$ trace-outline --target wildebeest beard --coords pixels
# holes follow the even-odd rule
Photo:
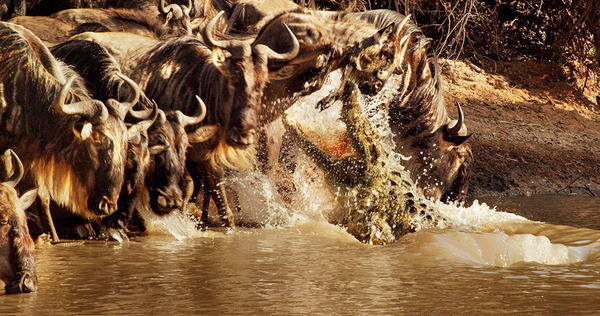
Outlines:
[[[254,89],[260,89],[260,84],[241,82],[237,85],[231,84],[229,75],[246,76],[251,74],[238,73],[232,74],[223,72],[214,62],[212,52],[195,37],[183,37],[161,43],[139,62],[139,66],[134,72],[132,76],[149,97],[155,100],[162,110],[179,110],[188,115],[196,115],[197,107],[196,94],[207,104],[207,116],[202,125],[219,124],[221,128],[209,141],[199,144],[194,144],[189,152],[199,152],[198,161],[208,161],[215,171],[225,168],[243,169],[251,165],[255,150],[252,143],[248,146],[236,146],[229,143],[226,138],[232,123],[236,124],[241,134],[245,134],[248,128],[243,118],[232,120],[231,116],[236,115],[240,116],[248,115],[251,123],[250,128],[256,124],[256,114],[251,113],[257,111],[260,94]],[[233,109],[234,97],[244,108]],[[245,107],[248,103],[245,98],[253,98],[258,100],[249,99],[257,104]],[[189,60],[194,60],[195,64],[191,66]],[[239,92],[235,89],[241,89],[250,90]],[[190,126],[189,130],[193,130],[196,126]],[[243,72],[240,66],[238,72]]]
[[[85,90],[83,80],[65,66],[53,59],[48,50],[29,32],[23,29],[20,34],[16,32],[20,27],[1,24],[0,35],[4,42],[0,50],[0,67],[13,72],[1,75],[7,107],[2,117],[2,129],[10,136],[2,140],[4,146],[14,147],[26,164],[31,166],[31,179],[39,185],[41,194],[48,194],[58,203],[85,218],[93,218],[102,213],[109,213],[114,210],[119,190],[122,184],[127,132],[124,122],[108,106],[108,115],[96,122],[83,121],[80,116],[64,114],[53,108],[57,98],[65,85],[66,78],[76,78],[66,93],[65,104],[78,101],[93,102],[97,107],[100,101],[93,101]],[[111,205],[102,212],[98,208],[102,201]],[[106,110],[105,105],[99,104]]]

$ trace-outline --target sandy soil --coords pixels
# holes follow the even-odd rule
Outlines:
[[[586,96],[563,80],[552,65],[532,62],[523,62],[491,65],[496,69],[485,70],[471,64],[460,61],[441,60],[445,86],[447,105],[459,100],[463,107],[467,125],[474,134],[470,141],[475,155],[474,174],[469,192],[470,197],[507,194],[530,194],[556,192],[570,185],[580,192],[587,186],[596,190],[600,187],[600,106],[590,101],[591,95]],[[455,110],[451,108],[451,115],[456,116]]]

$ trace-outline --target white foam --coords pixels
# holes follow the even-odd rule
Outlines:
[[[150,210],[140,209],[140,212],[145,222],[146,232],[150,234],[163,235],[169,235],[178,240],[182,240],[190,238],[202,237],[202,232],[196,228],[196,223],[187,216],[178,211],[174,211],[167,215],[158,215],[151,211]]]

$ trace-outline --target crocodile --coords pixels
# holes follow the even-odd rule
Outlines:
[[[400,172],[398,168],[392,168],[393,161],[385,150],[380,136],[363,111],[359,102],[359,89],[354,81],[346,81],[340,99],[342,103],[341,120],[346,124],[348,140],[357,155],[343,158],[336,158],[323,151],[306,136],[298,123],[293,123],[287,115],[284,119],[284,125],[296,143],[307,156],[323,170],[329,189],[347,212],[347,231],[361,242],[376,245],[383,245],[396,242],[403,236],[424,227],[432,227],[443,228],[448,226],[448,222],[435,208],[434,202],[422,197],[407,173]]]

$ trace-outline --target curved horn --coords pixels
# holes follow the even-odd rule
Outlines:
[[[447,127],[447,131],[450,135],[457,136],[461,129],[463,125],[464,115],[460,105],[457,101],[456,105],[457,103],[458,116],[459,116],[454,125],[450,126],[451,122]]]
[[[410,20],[411,14],[410,14],[406,16],[405,17],[399,24],[395,26],[394,31],[394,35],[396,35],[397,36],[404,26]]]
[[[129,140],[133,139],[136,135],[148,130],[154,123],[158,116],[159,111],[158,107],[154,101],[152,103],[152,108],[146,110],[150,110],[151,112],[145,119],[138,123],[134,124],[128,128],[128,138]]]
[[[134,105],[138,103],[141,94],[141,90],[137,84],[136,82],[119,72],[115,74],[126,83],[129,85],[133,93],[133,97],[129,101],[121,102],[123,106],[127,108],[128,111],[133,108]]]
[[[179,111],[177,113],[180,122],[183,127],[196,124],[202,122],[205,117],[207,112],[205,103],[202,100],[197,94],[195,99],[199,102],[198,103],[200,110],[200,114],[196,116],[188,116]]]
[[[8,149],[7,152],[10,152],[12,159],[12,165],[13,173],[11,177],[5,181],[3,183],[9,186],[14,187],[19,183],[23,176],[24,172],[23,166],[21,161],[17,155],[12,149]]]
[[[158,10],[159,8],[160,13],[165,14],[167,13],[167,11],[165,7],[165,0],[160,0],[159,3]]]
[[[266,45],[262,44],[258,44],[254,47],[256,52],[258,50],[262,50],[268,59],[268,60],[281,61],[283,62],[288,61],[296,57],[300,50],[298,39],[288,26],[284,24],[285,27],[289,33],[292,40],[292,48],[288,52],[284,53],[278,53]]]
[[[52,105],[53,108],[60,113],[67,115],[78,115],[92,123],[98,123],[106,121],[108,117],[108,110],[102,102],[98,100],[89,100],[66,104],[65,103],[66,98],[71,85],[76,77],[71,77],[63,87],[60,92],[58,97]]]
[[[193,3],[192,5],[192,0],[188,0],[188,5],[186,6],[182,5],[181,8],[182,6],[183,12],[184,14],[189,16]]]
[[[213,34],[213,30],[214,26],[219,18],[225,13],[224,11],[220,11],[218,14],[207,23],[202,32],[202,36],[205,42],[209,47],[212,50],[214,46],[219,48],[226,49],[229,45],[228,41],[218,41],[214,39]]]
[[[128,114],[131,117],[138,120],[145,120],[152,116],[153,110],[154,112],[154,107],[149,107],[151,108],[145,108],[142,110],[135,110],[132,108],[129,109]]]

